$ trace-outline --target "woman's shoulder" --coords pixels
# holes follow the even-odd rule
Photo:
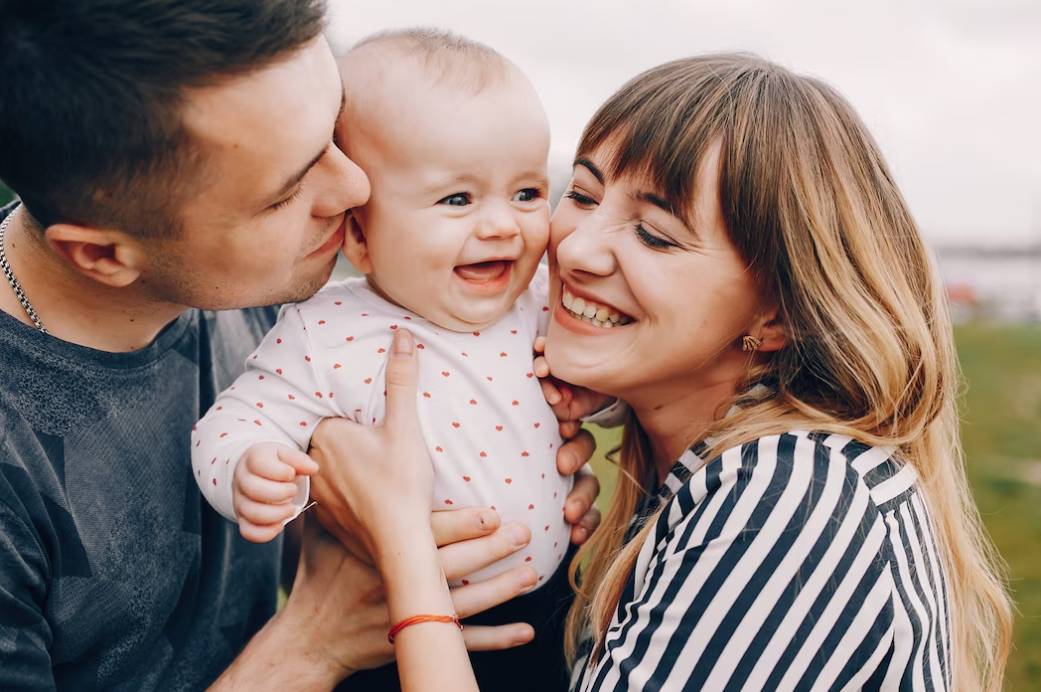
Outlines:
[[[669,524],[659,528],[670,532],[709,505],[740,510],[729,518],[744,531],[760,528],[768,522],[785,522],[790,530],[799,529],[812,522],[863,521],[867,526],[880,522],[887,508],[914,491],[917,479],[911,466],[902,462],[894,448],[871,446],[842,435],[796,430],[781,434],[765,436],[710,455],[708,444],[700,443],[684,453],[664,482],[659,491],[661,502],[671,502],[670,510],[661,518]]]

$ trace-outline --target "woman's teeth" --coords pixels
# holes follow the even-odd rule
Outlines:
[[[565,288],[563,292],[562,301],[563,306],[575,317],[593,325],[604,328],[610,328],[629,324],[632,320],[629,316],[614,312],[593,302],[583,298],[574,296]]]

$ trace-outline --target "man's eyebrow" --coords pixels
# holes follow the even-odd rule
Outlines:
[[[280,199],[296,186],[302,179],[321,159],[325,154],[328,149],[328,145],[311,159],[309,163],[296,173],[289,177],[276,194],[272,195],[272,199]],[[338,121],[345,109],[346,105],[346,95],[345,88],[341,87],[341,99],[340,106],[336,120]]]
[[[574,166],[582,166],[589,170],[589,171],[598,181],[602,185],[605,179],[604,175],[591,160],[585,157],[579,157],[574,161]]]

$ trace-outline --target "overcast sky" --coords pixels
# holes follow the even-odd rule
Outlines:
[[[996,244],[1041,242],[1041,2],[1034,0],[875,0],[853,3],[840,0],[533,0],[330,0],[334,12],[329,34],[334,49],[341,50],[367,34],[386,28],[423,25],[447,28],[491,45],[519,65],[531,78],[542,97],[552,125],[551,172],[568,170],[581,129],[598,106],[626,80],[643,70],[674,58],[718,50],[750,50],[795,70],[825,78],[847,96],[875,134],[925,234],[937,244]]]

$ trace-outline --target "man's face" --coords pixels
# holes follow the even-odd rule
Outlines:
[[[141,277],[157,300],[207,309],[225,309],[296,301],[309,297],[328,280],[343,240],[345,211],[367,201],[370,186],[364,174],[333,142],[334,125],[342,106],[343,91],[337,68],[325,40],[320,38],[285,60],[230,82],[190,92],[184,110],[184,124],[201,151],[202,192],[182,209],[184,231],[175,238],[146,242],[150,264]]]

